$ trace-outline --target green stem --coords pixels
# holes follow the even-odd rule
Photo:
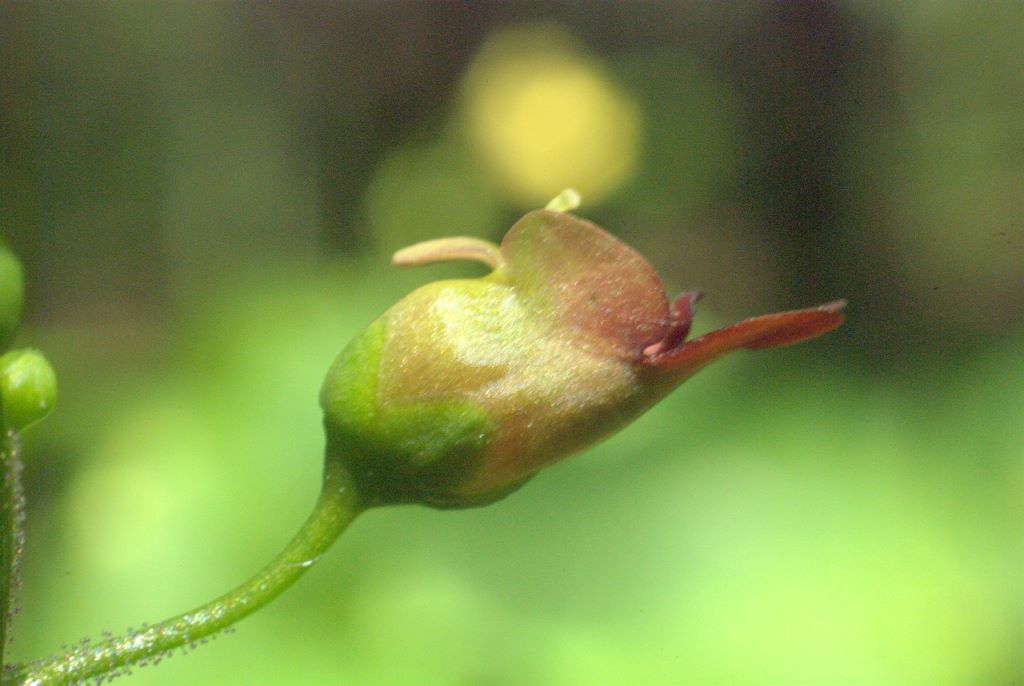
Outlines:
[[[15,610],[12,604],[19,585],[18,567],[24,543],[24,498],[21,481],[20,442],[15,431],[7,431],[0,438],[0,507],[0,665],[2,665],[10,635],[9,629]]]
[[[292,584],[310,568],[363,509],[350,477],[337,460],[327,460],[321,495],[308,519],[286,548],[260,572],[232,591],[198,608],[159,623],[31,664],[2,683],[24,686],[54,686],[78,683],[91,678],[113,675],[138,662],[162,656],[181,646],[193,644],[231,625],[267,604]]]

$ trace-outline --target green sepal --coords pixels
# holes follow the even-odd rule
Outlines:
[[[384,321],[378,320],[369,326],[342,351],[329,372],[321,392],[321,404],[324,410],[328,460],[341,460],[351,474],[366,505],[421,503],[443,508],[475,506],[501,497],[512,491],[503,488],[501,494],[467,497],[454,495],[459,485],[471,478],[479,469],[484,451],[495,433],[494,422],[484,409],[471,402],[420,402],[382,408],[376,399],[380,356],[386,333]]]
[[[22,267],[18,259],[0,239],[0,348],[6,347],[16,330],[20,320],[22,310],[24,290]]]

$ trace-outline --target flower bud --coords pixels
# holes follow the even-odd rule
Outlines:
[[[0,239],[0,346],[6,346],[18,325],[22,309],[23,295],[23,276],[20,262]]]
[[[56,376],[45,356],[37,350],[31,349],[12,350],[0,357],[0,407],[4,428],[20,431],[43,418],[49,413],[56,401]]]
[[[643,257],[595,225],[555,208],[533,211],[516,223],[498,246],[473,238],[461,237],[430,241],[397,252],[392,261],[398,265],[419,265],[441,260],[468,259],[488,264],[492,271],[483,278],[440,281],[421,287],[389,309],[346,347],[330,370],[321,393],[330,458],[345,461],[369,504],[419,502],[446,508],[486,504],[516,489],[543,467],[617,431],[709,361],[738,348],[758,349],[798,342],[825,333],[842,323],[842,302],[750,319],[687,342],[697,293],[685,293],[670,307],[658,276]]]

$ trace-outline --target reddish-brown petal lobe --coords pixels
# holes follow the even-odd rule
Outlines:
[[[664,338],[669,322],[668,303],[659,278],[649,263],[637,252],[595,225],[568,213],[540,210],[528,214],[515,224],[503,240],[501,250],[505,260],[504,270],[509,280],[539,314],[550,318],[567,331],[575,331],[583,342],[603,348],[620,358],[636,360],[644,348]]]
[[[838,327],[844,319],[841,311],[846,301],[836,301],[818,307],[771,314],[748,319],[697,338],[673,349],[669,349],[649,357],[646,363],[660,370],[685,370],[702,366],[723,354],[740,348],[760,349],[797,343],[824,334]]]
[[[662,352],[670,350],[681,344],[685,339],[691,328],[695,305],[704,295],[699,291],[692,291],[683,294],[677,298],[670,309],[669,324],[662,339],[644,348],[642,352],[643,356],[652,356]]]

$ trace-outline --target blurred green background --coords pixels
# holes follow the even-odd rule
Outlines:
[[[821,340],[783,351],[737,354],[700,374],[633,426],[587,454],[547,470],[512,498],[485,509],[445,513],[412,506],[371,512],[293,590],[211,646],[136,672],[126,684],[602,685],[625,684],[1004,684],[1024,682],[1024,58],[1020,47],[1021,3],[919,2],[388,3],[0,2],[0,231],[26,263],[27,319],[17,343],[43,347],[59,372],[62,394],[55,414],[26,436],[29,536],[13,654],[19,660],[59,650],[62,642],[163,618],[209,599],[247,577],[279,549],[303,519],[317,492],[322,444],[316,396],[322,374],[349,337],[404,293],[427,280],[481,271],[455,265],[399,273],[386,265],[390,251],[418,240],[457,233],[498,239],[514,219],[571,185],[584,193],[583,213],[648,254],[672,291],[704,288],[698,332],[744,317],[847,297],[847,325]]]

